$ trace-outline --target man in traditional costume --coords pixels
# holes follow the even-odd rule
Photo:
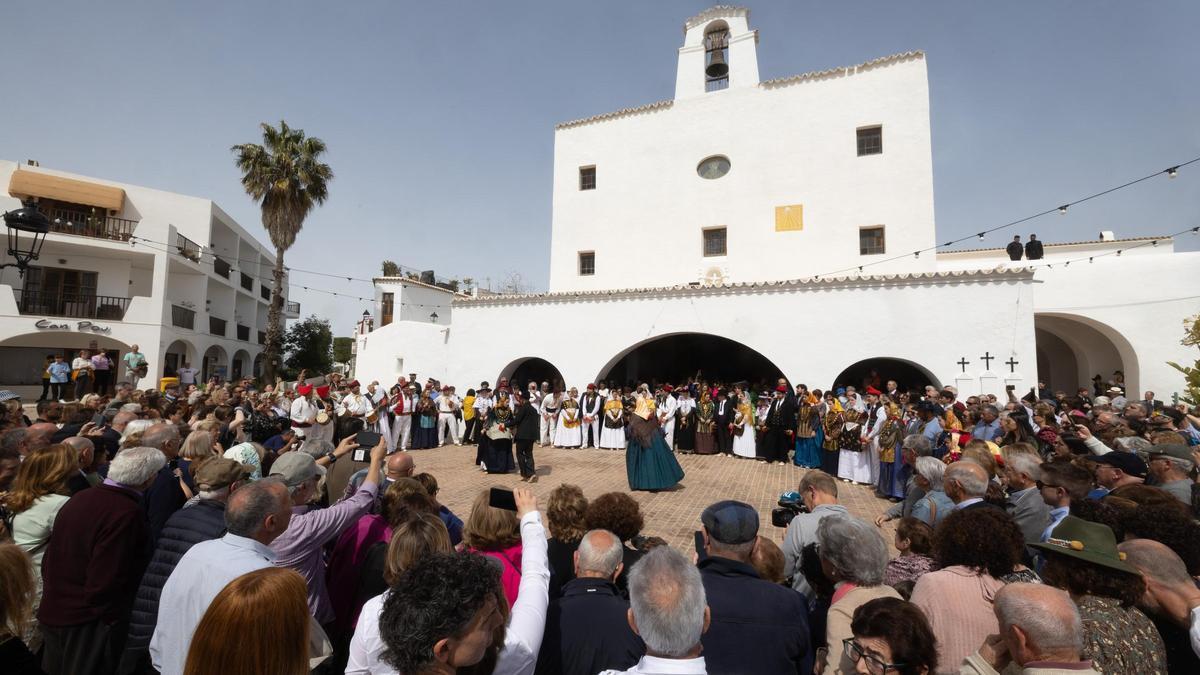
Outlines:
[[[595,384],[588,384],[586,391],[580,401],[581,431],[581,447],[599,447],[600,433],[600,421],[603,402],[597,393]]]
[[[352,380],[347,386],[350,393],[343,397],[337,408],[339,420],[339,428],[335,439],[338,443],[343,439],[353,435],[364,429],[366,418],[373,410],[373,406],[370,400],[359,391],[361,386],[358,380]]]
[[[675,449],[675,411],[679,405],[671,393],[676,389],[668,384],[664,384],[660,390],[655,404],[659,427],[663,429],[663,436],[668,448]]]
[[[406,384],[403,390],[396,395],[392,403],[393,421],[393,427],[392,431],[394,447],[406,451],[410,446],[413,414],[416,402],[415,387]]]
[[[365,417],[366,428],[380,434],[384,441],[389,454],[395,451],[394,441],[390,429],[390,421],[388,411],[388,397],[385,391],[380,386],[378,381],[372,381],[368,386],[366,396],[371,403],[372,411]]]
[[[541,435],[539,445],[543,447],[554,444],[556,429],[559,413],[561,395],[553,391],[546,391],[543,395],[539,406],[540,420],[540,431]]]
[[[289,416],[297,437],[301,439],[305,439],[316,422],[317,413],[322,409],[313,398],[314,387],[310,384],[297,384],[296,391],[299,395],[291,402]]]
[[[716,448],[717,452],[727,455],[732,454],[733,436],[729,427],[736,413],[737,402],[729,398],[727,391],[721,387],[717,392],[714,415]]]
[[[881,392],[873,386],[868,386],[866,390],[866,410],[861,435],[861,441],[867,456],[869,475],[868,484],[877,484],[879,477],[879,464],[880,448],[878,439],[886,418],[886,411],[881,407],[880,400]]]
[[[448,435],[453,445],[460,445],[457,416],[461,405],[451,393],[449,386],[442,386],[442,393],[436,401],[438,409],[438,446],[444,446]]]
[[[764,445],[760,453],[767,463],[785,463],[788,458],[788,453],[791,448],[795,424],[795,411],[791,401],[787,397],[789,389],[786,384],[778,384],[766,415],[766,432],[764,436]]]

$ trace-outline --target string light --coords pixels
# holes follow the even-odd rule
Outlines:
[[[1168,178],[1174,179],[1178,176],[1178,172],[1179,166],[1171,167],[1166,170]]]
[[[1064,215],[1067,213],[1068,207],[1070,205],[1062,205],[1058,207],[1058,211],[1060,215]]]
[[[977,234],[979,241],[983,241],[985,238],[985,232],[981,232]]]
[[[913,253],[914,258],[915,258],[919,259],[920,251],[918,250]]]

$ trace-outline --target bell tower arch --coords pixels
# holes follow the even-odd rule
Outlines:
[[[756,49],[758,33],[748,27],[749,9],[726,6],[715,6],[689,19],[684,24],[684,44],[679,51],[676,92],[675,99],[702,95],[731,88],[755,86],[759,83]]]

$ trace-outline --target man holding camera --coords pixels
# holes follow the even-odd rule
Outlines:
[[[800,482],[798,489],[807,512],[796,515],[788,526],[782,547],[785,559],[784,576],[791,579],[792,587],[804,595],[811,606],[815,593],[801,572],[800,565],[802,552],[807,545],[816,543],[817,528],[821,520],[832,515],[849,516],[847,508],[838,503],[838,491],[836,479],[823,471],[815,470],[805,473]]]

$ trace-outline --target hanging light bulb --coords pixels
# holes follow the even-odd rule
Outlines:
[[[1119,249],[1116,251],[1116,255],[1119,257],[1121,256],[1122,252],[1123,251]]]
[[[1093,257],[1089,257],[1089,263],[1093,263],[1094,262],[1094,258]]]
[[[1068,261],[1064,263],[1064,267],[1069,267],[1070,261]]]
[[[1179,166],[1171,167],[1166,170],[1168,178],[1174,179],[1178,176],[1178,172]]]
[[[914,254],[914,258],[918,258],[919,260],[920,251],[915,251]]]
[[[981,232],[977,234],[979,241],[983,241],[985,238],[985,232]]]
[[[1067,211],[1069,205],[1061,205],[1058,209],[1060,215],[1064,215],[1068,212]]]

